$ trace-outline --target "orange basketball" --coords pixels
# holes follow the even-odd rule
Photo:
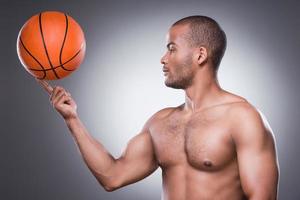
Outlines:
[[[86,46],[84,34],[79,24],[71,17],[63,13],[54,11],[46,11],[33,16],[24,24],[19,33],[17,41],[17,50],[19,59],[28,72],[39,79],[54,80],[63,78],[69,75],[78,68],[84,59]]]

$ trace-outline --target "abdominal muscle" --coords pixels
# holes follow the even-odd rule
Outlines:
[[[218,171],[205,171],[194,168],[188,164],[177,165],[175,166],[170,166],[166,168],[162,168],[163,188],[162,200],[224,200],[242,200],[247,199],[244,195],[241,186],[238,173],[236,162],[233,162],[227,166],[223,169]]]

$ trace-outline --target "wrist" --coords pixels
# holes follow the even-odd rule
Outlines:
[[[64,118],[64,119],[66,123],[70,123],[74,121],[78,121],[79,119],[78,115],[73,115],[75,116],[71,116]]]
[[[73,116],[75,117],[71,117],[65,118],[65,122],[73,137],[78,138],[82,133],[83,126],[78,116]]]

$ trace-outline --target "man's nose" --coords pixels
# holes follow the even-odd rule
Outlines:
[[[163,63],[163,65],[167,64],[166,54],[164,55],[163,55],[160,61],[162,65]]]

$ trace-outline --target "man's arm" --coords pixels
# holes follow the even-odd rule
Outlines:
[[[246,105],[246,104],[235,110],[235,126],[232,136],[236,146],[239,170],[242,187],[247,197],[251,200],[273,200],[277,199],[277,191],[279,175],[279,167],[277,159],[275,141],[273,133],[264,116],[251,105]]]
[[[63,88],[58,86],[54,88],[45,81],[43,80],[36,79],[47,92],[50,96],[50,101],[53,106],[61,115],[64,119],[78,146],[81,154],[85,162],[100,184],[108,191],[112,191],[123,186],[136,182],[144,178],[157,169],[158,165],[155,158],[152,142],[149,130],[150,125],[155,115],[151,118],[148,121],[145,125],[140,134],[131,139],[121,157],[116,159],[105,149],[103,145],[92,137],[78,117],[76,110],[77,110],[77,106],[70,93],[69,93]]]
[[[120,158],[116,159],[111,156],[103,146],[101,143],[92,138],[78,117],[73,119],[67,120],[65,121],[72,134],[78,146],[84,160],[87,165],[100,184],[108,191],[112,191],[124,186],[138,181],[146,177],[156,170],[158,166],[155,157],[151,138],[147,124],[145,126],[141,132],[129,141],[127,146]]]

